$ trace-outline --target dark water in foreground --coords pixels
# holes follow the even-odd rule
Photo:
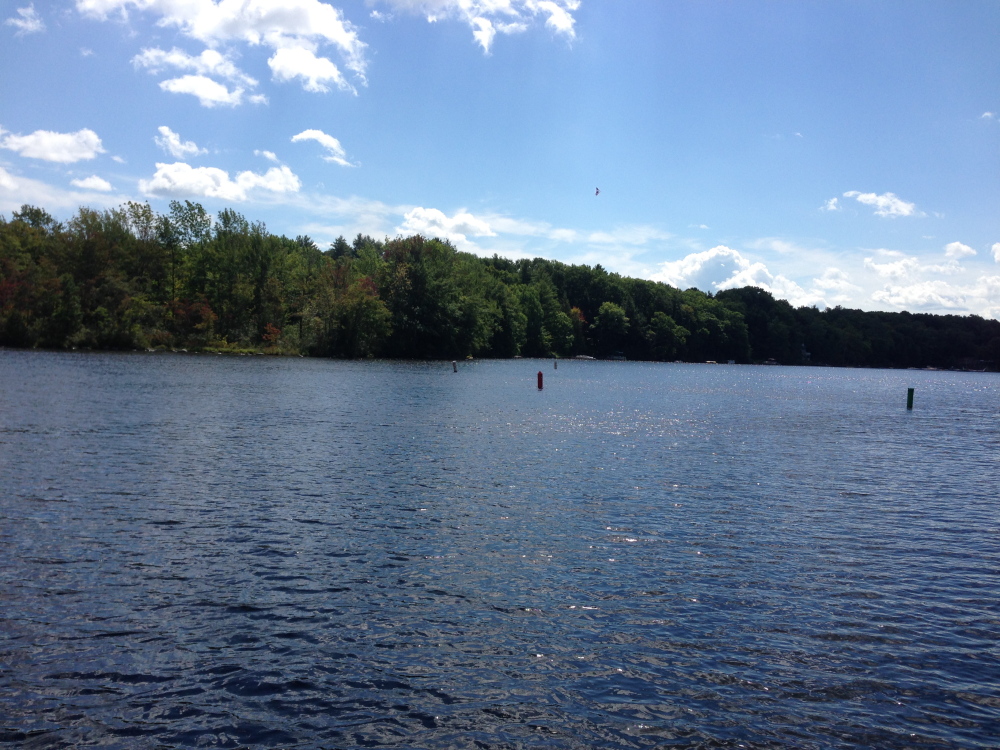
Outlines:
[[[831,748],[992,747],[1000,742],[1000,375],[584,362],[481,362],[466,364],[345,363],[294,359],[0,352],[0,745],[13,747],[544,748]],[[905,411],[906,387],[916,387],[915,411]],[[545,371],[545,391],[534,388],[537,369]]]

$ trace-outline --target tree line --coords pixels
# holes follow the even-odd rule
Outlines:
[[[165,215],[134,201],[106,211],[81,207],[65,225],[39,207],[25,205],[8,220],[0,215],[0,346],[121,350],[163,348],[211,351],[251,351],[350,358],[570,357],[580,355],[647,360],[764,362],[850,366],[1000,369],[1000,322],[977,317],[795,307],[754,286],[711,293],[611,274],[600,266],[570,265],[540,258],[516,261],[461,252],[448,242],[418,236],[377,239],[359,234],[351,243],[341,236],[324,252],[308,236],[280,237],[229,208],[212,217],[198,202],[172,201]]]

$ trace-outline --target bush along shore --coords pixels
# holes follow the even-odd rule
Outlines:
[[[306,235],[289,240],[227,208],[213,218],[198,203],[173,201],[165,216],[138,202],[103,211],[82,208],[64,225],[40,208],[27,205],[0,221],[0,346],[26,348],[153,349],[288,354],[351,358],[590,357],[644,360],[832,365],[836,366],[1000,369],[1000,322],[972,316],[872,312],[795,307],[754,286],[709,293],[608,273],[606,269],[539,259],[515,261],[460,252],[448,242],[416,236],[379,240],[360,234],[351,242],[342,237],[323,251]]]

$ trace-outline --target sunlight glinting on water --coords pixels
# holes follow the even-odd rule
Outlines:
[[[999,476],[998,381],[990,374],[566,362],[536,390],[533,361],[473,362],[454,373],[445,363],[341,362],[288,359],[1,352],[0,357],[0,595],[5,603],[0,626],[0,740],[25,746],[418,747],[989,747],[1000,733],[997,512],[992,477]],[[907,413],[902,399],[915,383],[920,407]]]

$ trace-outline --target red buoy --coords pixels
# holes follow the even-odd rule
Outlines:
[[[543,389],[543,374],[540,370],[537,375],[537,386],[539,390]]]

